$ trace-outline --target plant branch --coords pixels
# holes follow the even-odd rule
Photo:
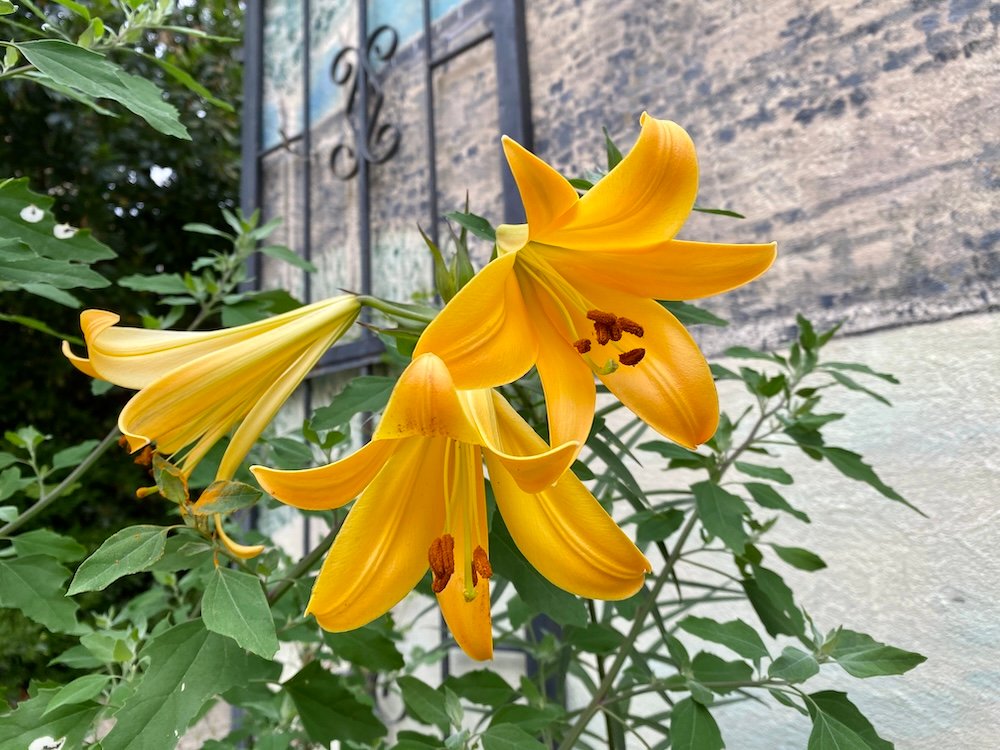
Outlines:
[[[291,589],[295,582],[315,565],[331,547],[340,525],[334,527],[320,543],[296,564],[282,581],[277,584],[267,595],[268,604],[273,606],[279,599]]]
[[[86,458],[49,493],[41,495],[35,503],[14,519],[0,529],[0,537],[6,537],[42,512],[57,499],[106,452],[109,447],[117,441],[120,433],[116,425],[97,445]]]

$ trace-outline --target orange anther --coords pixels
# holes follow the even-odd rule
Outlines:
[[[585,338],[582,338],[573,343],[573,345],[580,354],[584,354],[588,353],[591,349],[591,341]]]
[[[635,366],[642,360],[645,354],[645,348],[637,348],[623,353],[618,357],[621,364],[629,366]]]
[[[636,322],[624,317],[619,317],[617,323],[621,330],[637,337],[642,337],[644,334],[644,330],[643,326]]]
[[[607,326],[614,324],[617,320],[617,316],[612,313],[605,312],[597,309],[593,309],[588,311],[586,315],[588,319]]]

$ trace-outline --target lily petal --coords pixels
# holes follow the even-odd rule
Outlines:
[[[650,117],[644,112],[640,120],[642,127],[639,138],[627,156],[551,226],[538,232],[532,227],[531,239],[536,242],[580,250],[598,250],[610,247],[619,248],[644,247],[673,238],[690,213],[697,193],[698,169],[694,145],[686,132],[675,123]]]
[[[580,444],[572,441],[551,448],[543,442],[527,443],[523,435],[525,430],[537,439],[533,430],[498,392],[490,390],[459,391],[471,421],[478,431],[480,439],[476,442],[497,458],[525,491],[536,492],[553,484],[571,465],[579,451]]]
[[[327,556],[315,583],[307,609],[327,631],[339,632],[361,627],[392,608],[416,585],[428,568],[427,550],[444,525],[443,483],[446,438],[400,440],[393,454],[353,507]]]
[[[725,244],[671,240],[655,245],[624,250],[617,249],[578,251],[548,246],[539,249],[549,263],[575,285],[580,282],[606,286],[641,297],[669,300],[687,300],[700,298],[729,291],[758,277],[770,267],[776,256],[776,244]]]
[[[492,387],[516,380],[532,367],[538,344],[513,271],[517,253],[509,253],[491,262],[458,293],[424,331],[415,348],[414,358],[431,351],[445,362],[457,387],[464,389]]]
[[[581,285],[581,290],[600,308],[640,323],[645,328],[644,337],[623,339],[621,349],[644,347],[646,356],[635,366],[620,365],[615,372],[599,377],[604,384],[628,408],[654,429],[677,443],[692,449],[712,437],[718,425],[718,396],[708,364],[692,337],[676,318],[656,302],[608,289],[590,288]],[[612,345],[595,347],[598,352],[607,352],[610,357],[618,351]]]
[[[460,402],[449,370],[435,353],[424,353],[414,358],[404,371],[394,387],[379,424],[373,436],[374,440],[393,439],[414,436],[433,436],[448,437],[461,442],[476,443],[478,436]]]
[[[502,141],[503,149],[517,185],[524,207],[528,225],[532,233],[543,232],[551,226],[555,220],[571,208],[580,199],[576,191],[564,177],[541,159],[507,136],[503,136]]]
[[[378,440],[369,443],[341,460],[319,467],[301,470],[279,470],[257,465],[249,467],[251,472],[265,491],[283,503],[305,510],[327,510],[341,507],[356,497],[375,477],[395,450],[397,442],[389,440]]]
[[[651,570],[650,564],[573,473],[567,473],[552,487],[536,494],[524,493],[497,459],[485,454],[497,504],[514,541],[531,564],[552,583],[568,591],[585,597],[616,600],[631,596],[642,586],[646,572]]]
[[[475,497],[455,504],[452,519],[452,530],[456,552],[456,569],[444,590],[437,594],[437,599],[449,629],[458,644],[468,656],[479,661],[493,659],[493,648],[489,584],[488,579],[479,577],[474,590],[475,596],[470,602],[465,599],[466,570],[460,563],[462,558],[458,552],[467,548],[472,550],[478,543],[488,554],[488,532],[486,524],[485,495],[481,459],[476,451],[471,484],[475,487]],[[475,526],[472,539],[466,540],[466,528],[471,529]],[[465,518],[474,504],[473,518]]]

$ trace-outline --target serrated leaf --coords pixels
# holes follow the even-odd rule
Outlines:
[[[61,562],[71,562],[81,559],[86,553],[87,549],[71,538],[58,534],[47,529],[38,529],[10,538],[18,557],[24,557],[34,554],[44,555],[55,559]]]
[[[244,572],[222,567],[216,567],[207,584],[202,601],[202,615],[206,629],[231,638],[244,648],[267,659],[273,658],[279,647],[270,608],[258,577]]]
[[[546,746],[515,724],[501,724],[489,727],[481,736],[484,750],[544,750]]]
[[[757,632],[750,626],[741,620],[735,620],[724,622],[718,622],[709,618],[689,616],[677,623],[679,627],[689,633],[705,640],[723,645],[743,657],[755,660],[768,657],[767,649]]]
[[[700,652],[692,658],[691,668],[695,679],[704,684],[716,693],[724,694],[736,689],[740,686],[734,683],[741,683],[748,682],[752,679],[753,669],[751,665],[742,661],[727,661],[713,654],[706,652]]]
[[[807,750],[892,750],[893,745],[879,737],[873,726],[847,698],[845,693],[833,691],[823,691],[809,695],[806,704],[813,722],[813,728],[808,740]]]
[[[168,745],[176,740],[198,716],[207,701],[226,690],[254,679],[273,678],[274,670],[270,664],[248,653],[230,639],[208,631],[200,619],[185,622],[156,635],[148,641],[139,654],[139,660],[147,662],[148,666],[138,685],[115,715],[116,724],[101,742],[102,750],[145,750],[153,737]]]
[[[42,287],[49,287],[60,290],[79,288],[97,289],[108,286],[110,282],[86,265],[59,259],[43,257],[25,242],[15,239],[0,239],[0,280],[20,286],[29,291],[36,291]]]
[[[214,482],[205,489],[199,498],[190,508],[191,512],[196,515],[226,514],[251,507],[256,504],[263,495],[262,491],[245,483],[227,480]]]
[[[718,726],[708,709],[687,697],[675,704],[671,713],[670,730],[671,750],[722,750],[725,746]]]
[[[784,485],[789,485],[795,481],[789,473],[779,467],[771,467],[748,463],[746,462],[736,461],[734,465],[741,472],[755,478],[766,479]]]
[[[357,413],[379,411],[384,408],[395,384],[396,378],[381,376],[361,376],[355,378],[345,387],[343,391],[335,396],[331,404],[316,410],[311,421],[312,429],[321,431],[335,428],[344,424]]]
[[[927,660],[924,656],[878,642],[866,634],[844,629],[841,629],[824,649],[846,671],[854,677],[863,678],[877,676],[903,674]]]
[[[314,273],[318,270],[314,264],[306,259],[300,256],[288,247],[276,245],[272,245],[259,248],[259,252],[310,273]]]
[[[772,636],[783,634],[805,637],[805,623],[803,615],[795,604],[792,592],[779,575],[768,569],[753,564],[752,569],[753,577],[742,580],[743,588],[766,630]]]
[[[60,688],[53,696],[42,716],[46,716],[63,706],[88,702],[100,695],[104,688],[111,679],[110,675],[102,674],[92,674],[83,676],[73,680]]]
[[[189,291],[182,277],[178,273],[171,274],[162,273],[154,275],[143,275],[139,274],[123,277],[117,281],[119,286],[136,291],[149,292],[160,294],[185,294]]]
[[[397,682],[402,692],[402,698],[409,714],[419,721],[433,726],[446,727],[450,726],[450,719],[446,710],[444,695],[417,678],[408,675],[399,678]]]
[[[283,688],[293,701],[308,735],[315,742],[327,745],[334,741],[347,741],[370,745],[387,733],[386,728],[373,713],[371,706],[361,702],[345,685],[343,679],[326,671],[318,661],[312,661],[292,678],[283,684]]]
[[[32,743],[42,737],[65,738],[64,748],[82,747],[84,738],[102,706],[90,702],[60,706],[46,716],[46,711],[53,697],[58,693],[58,689],[43,688],[33,697],[20,702],[15,710],[0,717],[0,747],[12,750],[32,747]]]
[[[703,481],[690,486],[695,498],[698,514],[706,531],[722,540],[727,547],[738,553],[742,552],[748,539],[742,520],[744,514],[749,514],[749,510],[741,498],[728,492],[712,482]]]
[[[806,549],[794,547],[788,547],[772,544],[772,547],[779,558],[796,568],[807,571],[816,571],[827,567],[825,562],[816,554]]]
[[[0,237],[17,239],[28,245],[37,255],[58,260],[88,263],[115,258],[116,254],[111,248],[93,238],[89,230],[81,229],[71,236],[61,239],[56,236],[57,221],[51,211],[55,198],[30,191],[27,178],[0,180]],[[23,212],[33,220],[29,221],[21,216]],[[38,212],[31,212],[33,206]]]
[[[927,516],[915,506],[910,503],[880,479],[870,465],[864,463],[860,455],[842,448],[827,446],[814,446],[813,449],[832,464],[837,470],[848,477],[868,484],[885,497],[904,504],[925,517]]]
[[[748,482],[744,484],[750,493],[753,500],[763,507],[786,512],[806,523],[810,522],[808,515],[792,507],[772,486],[760,483]]]
[[[163,100],[161,90],[148,80],[131,75],[101,55],[68,42],[51,39],[14,43],[23,56],[41,72],[58,84],[72,88],[88,96],[111,99],[120,103],[160,132],[190,141],[189,133],[179,120],[177,109]]]
[[[671,508],[661,512],[650,511],[637,514],[631,520],[637,521],[636,536],[636,543],[641,546],[652,541],[664,541],[680,528],[685,516],[683,512],[675,508]]]
[[[773,661],[769,668],[769,675],[793,683],[803,682],[819,673],[821,667],[813,655],[794,647],[786,647],[778,658]]]
[[[71,572],[49,556],[36,554],[12,559],[0,558],[0,607],[18,609],[26,616],[54,632],[75,634],[80,632],[82,627],[76,618],[78,607],[76,603],[66,598],[63,586]]]
[[[122,530],[109,537],[94,554],[87,558],[77,570],[68,593],[71,596],[82,592],[103,590],[114,581],[124,576],[147,570],[163,555],[167,534],[170,528],[151,525],[137,525]]]

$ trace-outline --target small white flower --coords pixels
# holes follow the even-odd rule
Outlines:
[[[58,224],[54,226],[53,231],[54,236],[58,239],[68,239],[74,236],[78,231],[78,229],[68,224]]]
[[[30,204],[22,209],[20,212],[21,219],[30,223],[36,223],[41,221],[44,217],[44,211],[34,204]]]
[[[34,739],[29,745],[27,750],[61,750],[65,744],[66,740],[65,736],[61,738],[57,739],[47,735]]]

